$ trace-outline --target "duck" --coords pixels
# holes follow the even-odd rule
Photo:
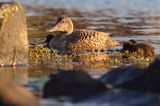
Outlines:
[[[154,57],[155,53],[154,48],[150,43],[139,41],[132,39],[131,39],[128,41],[123,43],[123,47],[121,51],[123,52],[127,50],[131,53],[138,51],[139,49],[143,50],[144,54],[144,57],[151,57],[149,56]]]
[[[89,51],[100,50],[104,50],[108,48],[115,46],[120,44],[118,42],[111,39],[109,35],[111,35],[108,33],[91,30],[83,29],[74,29],[74,26],[72,20],[68,17],[59,17],[57,20],[56,24],[49,29],[48,28],[47,32],[52,33],[58,33],[56,32],[60,33],[55,36],[48,42],[49,44],[49,48],[51,48],[57,46],[62,46],[59,48],[66,50],[68,50],[72,52]],[[56,38],[58,35],[58,39]]]

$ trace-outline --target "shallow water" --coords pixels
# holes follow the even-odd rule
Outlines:
[[[17,1],[23,3],[25,7],[25,11],[27,16],[28,28],[29,38],[30,42],[30,46],[37,44],[41,45],[47,34],[46,29],[50,27],[56,21],[57,17],[62,16],[68,16],[72,18],[74,22],[76,28],[82,28],[91,29],[99,31],[110,32],[113,39],[118,40],[116,41],[122,42],[126,41],[130,39],[134,39],[151,43],[154,47],[157,54],[160,54],[160,7],[159,9],[160,4],[160,0],[131,0],[133,1],[127,0],[91,0],[37,0],[0,0],[3,1]],[[25,85],[28,89],[35,90],[40,92],[43,85],[46,80],[45,76],[52,72],[56,72],[59,69],[81,69],[85,70],[94,77],[96,78],[108,71],[111,67],[107,67],[106,65],[102,64],[81,65],[66,63],[68,64],[54,64],[34,65],[30,64],[29,66],[13,68],[8,67],[6,68],[0,68],[0,73]],[[73,105],[75,104],[66,103],[65,105]],[[144,101],[149,99],[143,98]],[[45,100],[42,104],[45,104]],[[120,48],[122,47],[117,47]],[[152,100],[152,95],[151,98]]]

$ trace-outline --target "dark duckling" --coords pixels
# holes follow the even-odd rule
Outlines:
[[[54,35],[47,35],[46,40],[42,43],[44,43],[44,47],[46,47],[50,48],[50,46],[49,46],[51,41],[54,37]]]
[[[145,58],[146,57],[153,57],[155,54],[153,46],[151,44],[144,42],[137,41],[133,39],[132,39],[128,41],[123,43],[122,53],[123,52],[127,50],[131,53],[138,51],[139,49],[143,50]]]

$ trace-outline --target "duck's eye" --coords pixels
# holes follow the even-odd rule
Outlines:
[[[63,23],[65,23],[64,19],[62,22]]]

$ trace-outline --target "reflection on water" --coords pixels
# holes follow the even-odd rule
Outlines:
[[[20,79],[25,79],[29,78],[28,69],[30,68],[26,66],[21,66],[19,67],[0,67],[0,75],[5,76],[6,79],[13,80],[13,79],[18,81],[19,83],[23,84],[27,84],[26,79],[25,81],[23,80],[17,80]]]

